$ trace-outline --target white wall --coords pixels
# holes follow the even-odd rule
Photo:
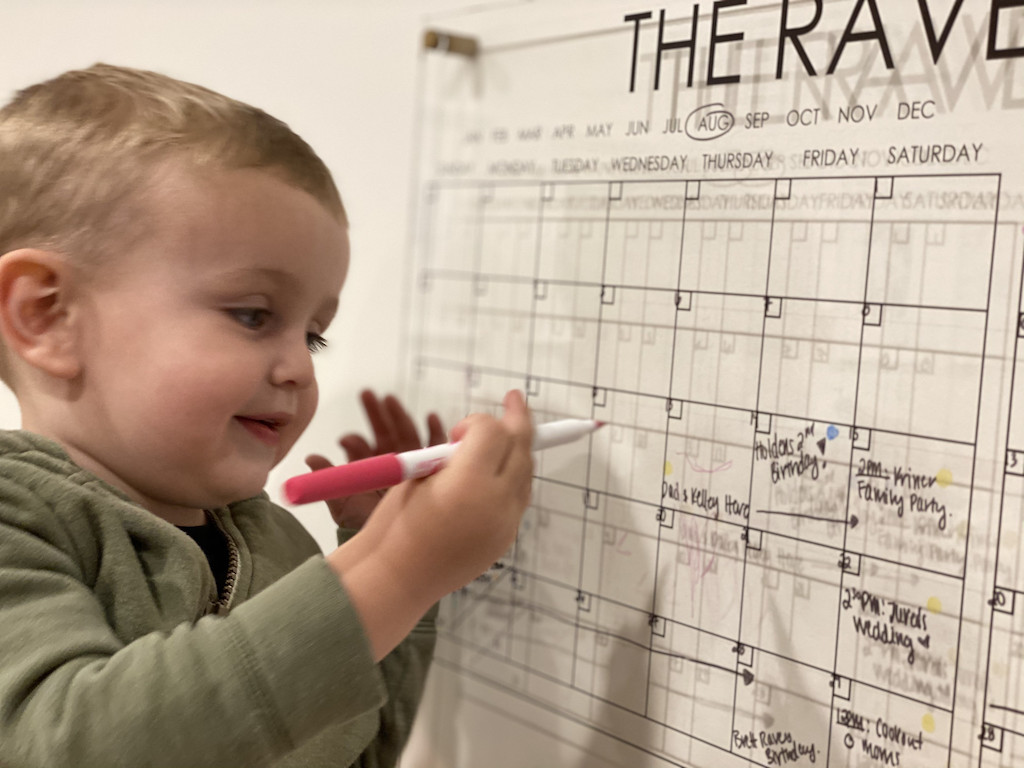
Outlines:
[[[207,86],[257,106],[286,121],[320,153],[335,175],[350,215],[353,261],[339,316],[328,335],[330,348],[317,356],[322,405],[315,421],[285,462],[272,475],[268,488],[274,496],[283,478],[306,470],[301,457],[315,450],[341,461],[336,439],[343,431],[365,428],[356,393],[367,385],[384,392],[395,385],[400,327],[401,267],[405,260],[411,170],[415,139],[416,72],[424,14],[465,6],[469,0],[389,0],[373,3],[350,0],[179,0],[174,3],[106,0],[3,0],[0,10],[4,41],[0,54],[0,100],[6,102],[17,89],[63,72],[99,61],[151,69]],[[325,548],[333,544],[333,527],[322,503],[297,512]],[[0,387],[0,429],[20,426],[16,403],[7,390]]]

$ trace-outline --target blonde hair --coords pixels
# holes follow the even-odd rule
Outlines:
[[[101,64],[70,72],[20,91],[0,112],[0,255],[22,247],[52,248],[81,259],[99,258],[104,248],[144,232],[146,217],[139,206],[157,167],[170,160],[183,161],[198,169],[231,170],[250,168],[267,171],[286,183],[310,193],[343,223],[346,214],[329,170],[307,143],[280,121],[261,110],[202,87],[153,72]]]
[[[284,123],[261,110],[202,87],[153,72],[101,64],[70,72],[22,90],[0,112],[0,256],[22,247],[59,251],[68,259],[87,268],[98,266],[109,249],[129,247],[147,232],[147,192],[155,182],[158,170],[172,161],[200,171],[259,169],[313,196],[342,223],[346,222],[345,210],[329,170],[313,149]],[[6,346],[0,339],[0,380],[15,388]]]

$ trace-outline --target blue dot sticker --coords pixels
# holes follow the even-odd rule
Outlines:
[[[826,434],[828,439],[832,440],[839,436],[839,431],[837,427],[831,424],[827,429]]]

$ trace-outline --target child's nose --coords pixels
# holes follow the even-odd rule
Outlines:
[[[290,342],[281,346],[278,357],[272,370],[272,382],[278,386],[293,386],[299,388],[309,387],[314,382],[314,369],[312,359],[303,334],[301,343]]]

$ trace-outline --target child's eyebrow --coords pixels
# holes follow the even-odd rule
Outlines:
[[[265,267],[246,266],[226,270],[217,274],[214,279],[230,284],[241,283],[258,288],[264,285],[276,288],[283,287],[286,291],[298,293],[302,288],[302,281],[289,271],[271,267]],[[339,305],[339,300],[337,296],[331,296],[322,303],[320,310],[333,318]]]
[[[216,279],[233,282],[245,280],[260,279],[275,285],[282,284],[290,288],[298,288],[300,282],[293,274],[281,269],[270,267],[260,267],[246,266],[226,270],[217,274]]]

